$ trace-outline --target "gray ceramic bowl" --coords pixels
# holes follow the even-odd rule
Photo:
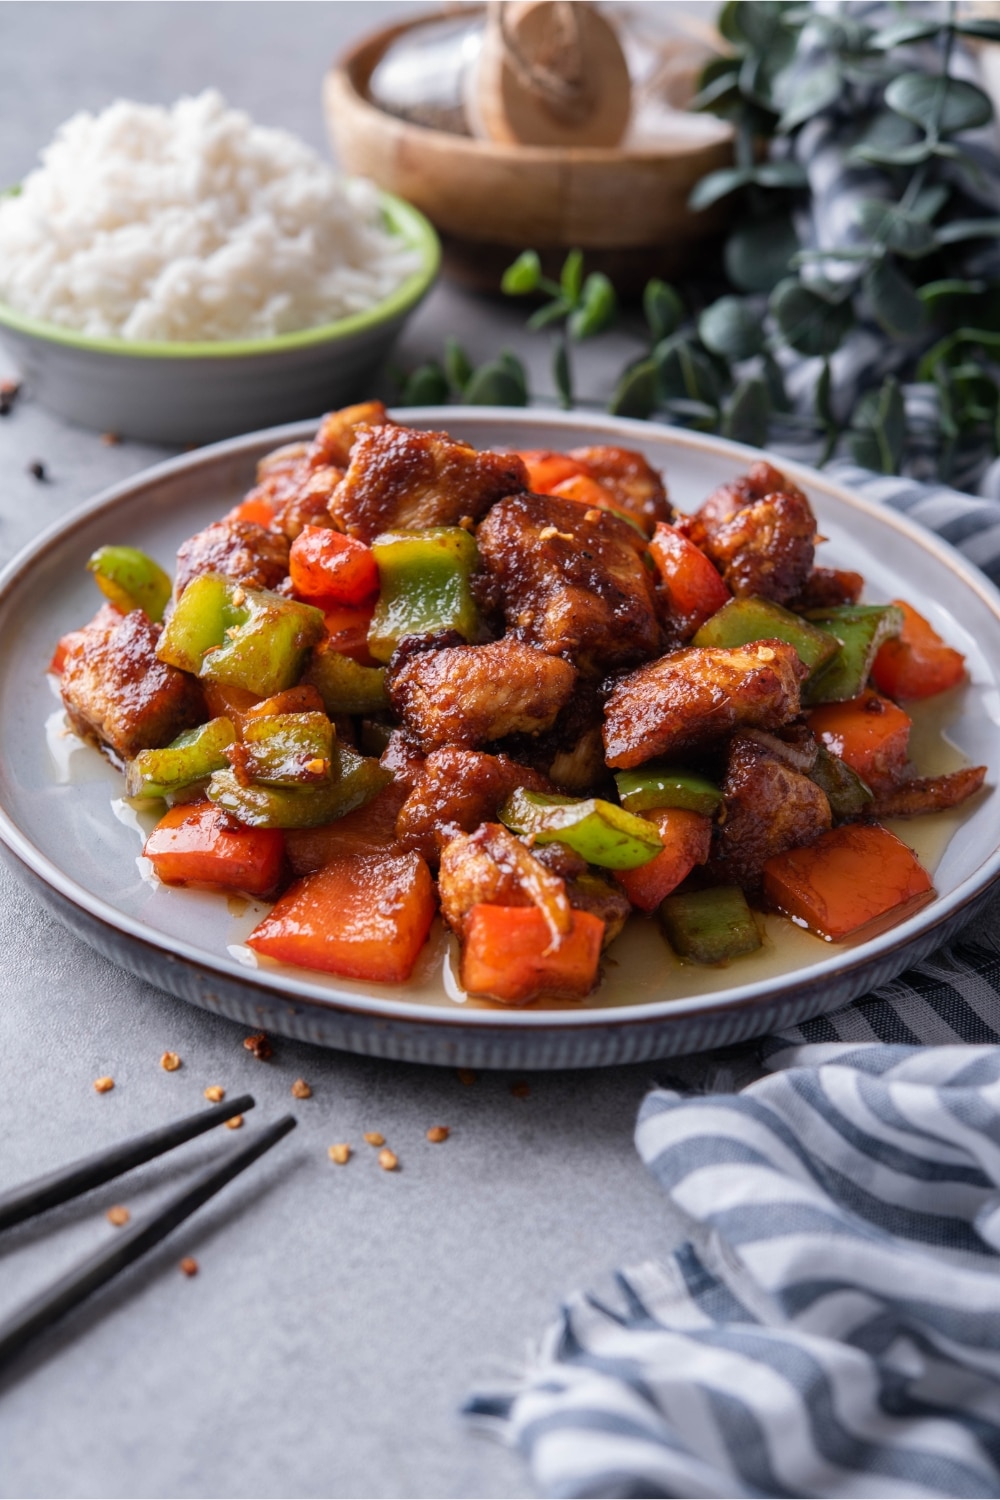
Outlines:
[[[12,355],[36,398],[53,412],[79,425],[137,440],[173,445],[194,445],[316,414],[370,396],[370,380],[405,323],[432,285],[440,263],[440,247],[435,231],[423,215],[402,200],[384,192],[381,197],[388,227],[420,254],[420,266],[394,293],[373,308],[325,326],[263,340],[209,343],[147,343],[97,338],[21,315],[0,302],[0,340]]]

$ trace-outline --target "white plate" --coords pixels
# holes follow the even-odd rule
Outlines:
[[[437,933],[407,986],[375,986],[267,964],[253,965],[242,943],[265,907],[207,892],[163,888],[142,875],[140,824],[120,803],[121,779],[96,751],[58,733],[59,707],[44,669],[57,637],[91,617],[99,600],[84,562],[104,542],[138,545],[170,568],[179,543],[228,509],[251,484],[256,459],[276,445],[312,434],[314,423],[231,440],[161,465],[101,496],[42,536],[0,575],[0,840],[16,868],[74,931],[134,972],[183,998],[247,1023],[319,1043],[411,1061],[517,1068],[604,1065],[696,1050],[758,1035],[834,1008],[901,972],[970,918],[1000,868],[1000,798],[988,791],[966,810],[906,824],[903,833],[935,867],[936,900],[910,920],[864,945],[835,948],[772,918],[763,951],[711,971],[675,961],[652,922],[635,921],[610,952],[604,981],[586,1005],[510,1011],[465,1001],[449,979],[444,937]],[[948,546],[895,513],[873,506],[812,471],[787,463],[784,470],[808,491],[825,538],[821,561],[864,573],[867,599],[908,598],[967,656],[970,683],[932,708],[928,745],[940,720],[960,755],[989,767],[989,785],[996,785],[1000,744],[1000,594]],[[666,476],[672,497],[682,509],[694,509],[712,488],[745,470],[753,451],[712,438],[609,417],[480,408],[408,410],[403,421],[448,430],[480,447],[571,447],[586,442],[612,442],[640,449]],[[939,746],[929,770],[946,769],[948,752]]]

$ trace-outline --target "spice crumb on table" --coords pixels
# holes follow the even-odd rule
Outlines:
[[[382,1147],[385,1143],[385,1136],[379,1132],[364,1132],[364,1138],[366,1143],[374,1147]]]
[[[378,1161],[380,1168],[385,1171],[393,1171],[397,1170],[399,1164],[397,1155],[388,1148],[384,1148],[379,1152]]]
[[[510,1092],[514,1097],[521,1098],[527,1098],[531,1092],[530,1085],[524,1081],[516,1081],[510,1085]]]
[[[352,1147],[347,1143],[336,1143],[328,1147],[328,1155],[331,1161],[339,1165],[343,1165],[348,1162],[352,1154]]]
[[[474,1070],[466,1068],[458,1068],[457,1073],[459,1081],[464,1085],[468,1086],[473,1084],[477,1081],[478,1075]]]
[[[176,1052],[170,1051],[165,1051],[162,1055],[160,1061],[160,1065],[163,1070],[169,1072],[177,1071],[182,1065],[180,1056]]]
[[[96,1092],[100,1094],[110,1092],[115,1086],[114,1079],[109,1075],[104,1075],[94,1080],[93,1086]]]
[[[181,1259],[179,1263],[179,1268],[185,1277],[192,1277],[198,1274],[199,1268],[199,1264],[195,1258],[189,1256]]]
[[[215,1103],[220,1102],[224,1099],[226,1090],[220,1085],[210,1085],[204,1089],[204,1097],[211,1102]]]
[[[121,1205],[115,1205],[108,1210],[106,1214],[107,1219],[114,1227],[121,1227],[128,1223],[131,1217],[130,1212],[127,1208]]]
[[[300,1078],[295,1080],[291,1086],[291,1092],[294,1097],[298,1099],[307,1099],[311,1097],[313,1092],[311,1086],[304,1079]]]
[[[252,1034],[244,1039],[243,1046],[258,1060],[264,1061],[270,1059],[273,1055],[273,1047],[265,1032],[261,1032]]]
[[[244,1118],[240,1113],[232,1117],[225,1122],[226,1128],[233,1130],[241,1128],[244,1123]]]
[[[448,1127],[441,1125],[437,1125],[429,1128],[426,1133],[426,1139],[432,1143],[441,1143],[449,1139],[450,1131]]]

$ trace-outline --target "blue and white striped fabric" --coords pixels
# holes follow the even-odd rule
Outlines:
[[[782,1052],[775,1072],[738,1094],[689,1098],[658,1089],[643,1104],[636,1135],[639,1152],[690,1230],[688,1240],[666,1260],[620,1274],[614,1301],[579,1294],[569,1301],[506,1416],[510,1433],[527,1452],[543,1493],[559,1496],[996,1496],[1000,1483],[1000,1048],[813,1045]]]

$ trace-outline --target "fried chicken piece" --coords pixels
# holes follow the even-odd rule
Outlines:
[[[391,424],[384,404],[380,401],[370,401],[340,409],[325,416],[308,451],[309,460],[313,467],[331,466],[344,470],[350,462],[351,451],[359,429],[363,426],[373,428]]]
[[[777,492],[737,511],[707,537],[703,549],[718,568],[725,583],[736,597],[755,595],[783,604],[801,592],[813,568],[815,548],[816,522],[808,502],[800,493]]]
[[[829,609],[858,602],[864,586],[863,576],[852,571],[815,567],[806,579],[801,592],[786,603],[792,612],[801,613],[807,610]]]
[[[662,478],[641,454],[635,451],[610,445],[597,445],[571,450],[569,456],[585,465],[588,473],[611,493],[620,507],[632,515],[649,535],[657,521],[670,521],[673,513]]]
[[[174,592],[174,598],[178,600],[191,579],[202,574],[217,573],[248,587],[276,590],[288,574],[289,541],[286,537],[253,522],[225,520],[214,523],[184,542],[178,552]]]
[[[527,470],[517,455],[481,452],[440,432],[427,432],[389,424],[375,427],[361,427],[355,440],[346,473],[331,497],[329,510],[334,522],[350,535],[368,543],[385,530],[455,526],[464,518],[479,519],[495,501],[526,488]]]
[[[473,834],[460,834],[446,844],[442,850],[438,884],[442,915],[445,921],[460,938],[463,933],[465,919],[474,906],[482,903],[507,906],[537,905],[546,917],[554,944],[572,929],[572,914],[565,881],[542,864],[526,845],[501,824],[484,822]]]
[[[343,477],[343,469],[327,466],[313,468],[304,464],[295,482],[286,483],[280,496],[275,499],[273,527],[282,532],[289,542],[293,541],[306,526],[333,528],[333,522],[329,512],[330,498]]]
[[[204,698],[197,680],[174,666],[161,662],[155,653],[162,626],[151,623],[142,609],[120,616],[105,608],[89,625],[74,634],[59,687],[72,727],[78,734],[108,746],[123,760],[132,758],[141,750],[166,745],[184,730],[194,727],[206,717]]]
[[[583,672],[595,674],[648,657],[659,649],[660,639],[653,588],[642,559],[642,539],[630,525],[609,512],[587,509],[572,500],[525,494],[499,501],[484,519],[477,535],[481,564],[493,580],[509,631],[521,640],[548,653],[570,657]]]
[[[799,714],[800,684],[809,673],[792,647],[774,638],[732,649],[687,647],[673,652],[626,675],[612,689],[605,708],[604,741],[608,766],[629,769],[653,758],[712,743],[743,725],[774,730]]]
[[[734,883],[751,892],[759,886],[764,863],[772,856],[799,845],[809,843],[832,826],[832,812],[825,792],[791,763],[793,756],[781,756],[778,741],[774,751],[758,740],[737,734],[730,743],[726,775],[723,784],[723,812],[717,829],[716,846],[707,870],[711,877],[723,883]]]
[[[507,636],[501,641],[480,645],[451,646],[404,656],[400,665],[394,656],[385,678],[391,706],[413,740],[426,753],[449,745],[472,748],[517,732],[531,732],[548,728],[571,696],[577,678],[576,668]]]
[[[396,838],[405,849],[418,851],[432,865],[437,863],[443,847],[461,833],[471,833],[482,823],[494,819],[502,803],[519,786],[538,792],[552,792],[552,785],[537,772],[504,756],[456,748],[434,751],[427,759],[397,817]]]
[[[979,791],[984,781],[987,768],[983,766],[969,766],[948,774],[907,780],[894,787],[877,792],[869,810],[874,817],[912,817],[956,807]]]
[[[537,734],[516,736],[504,743],[504,750],[516,760],[530,765],[542,773],[561,791],[571,794],[591,794],[610,778],[605,764],[602,736],[604,697],[599,684],[592,678],[580,678],[568,704],[560,713],[551,729]]]
[[[602,950],[607,948],[621,932],[632,913],[632,906],[623,890],[593,872],[589,871],[575,878],[567,878],[566,889],[573,910],[581,910],[599,918],[606,924],[602,942]]]
[[[424,772],[425,757],[404,730],[396,728],[392,731],[380,759],[381,768],[391,771],[395,780],[410,789],[418,783]]]
[[[680,517],[673,524],[699,546],[704,546],[705,540],[737,512],[775,493],[791,494],[805,500],[805,494],[779,470],[766,461],[759,461],[751,466],[746,474],[727,484],[721,486],[706,499],[694,516]]]

